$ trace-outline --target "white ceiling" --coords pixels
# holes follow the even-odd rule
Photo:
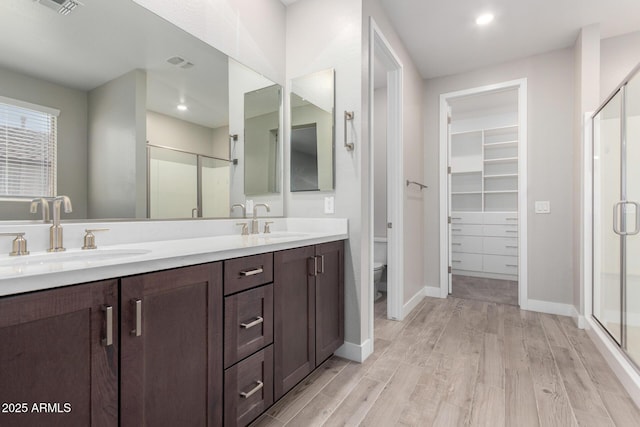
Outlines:
[[[454,74],[571,46],[575,43],[580,28],[593,24],[600,24],[602,39],[640,30],[640,0],[380,0],[394,26],[424,78],[430,78]],[[476,16],[491,11],[495,16],[494,22],[487,27],[478,27],[475,23]],[[302,0],[280,0],[285,6]]]
[[[571,46],[575,43],[580,28],[595,23],[600,24],[602,39],[640,30],[640,0],[400,0],[381,0],[390,19],[424,78],[455,74],[491,65]],[[477,15],[490,11],[496,16],[493,24],[479,28],[474,22]]]

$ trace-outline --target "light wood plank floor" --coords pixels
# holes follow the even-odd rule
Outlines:
[[[514,305],[518,305],[518,282],[514,281],[493,279],[458,275],[454,274],[452,277],[452,296],[458,298],[473,299],[482,301],[491,302]]]
[[[454,298],[442,299],[427,298],[401,323],[384,318],[385,310],[377,303],[375,325],[375,352],[361,365],[334,356],[308,378],[298,385],[256,422],[254,426],[513,426],[640,426],[640,413],[584,331],[577,329],[570,318],[522,311],[515,306]]]

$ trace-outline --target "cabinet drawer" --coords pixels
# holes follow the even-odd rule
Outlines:
[[[483,237],[483,243],[484,253],[490,255],[503,255],[518,256],[518,238],[496,237]]]
[[[246,426],[269,407],[273,402],[273,346],[269,346],[263,350],[227,369],[224,374],[224,409],[225,426]]]
[[[478,271],[482,271],[482,261],[483,255],[479,254],[457,253],[452,253],[452,268],[458,270]]]
[[[482,224],[483,218],[481,212],[452,212],[451,215],[452,224]]]
[[[483,253],[483,238],[478,236],[461,236],[453,235],[452,238],[452,244],[451,242],[453,252],[472,253]]]
[[[273,285],[269,284],[233,295],[225,298],[224,345],[224,366],[228,367],[266,346],[272,343],[273,339]]]
[[[483,271],[485,272],[503,274],[507,274],[518,275],[518,257],[513,256],[487,255],[483,255]]]
[[[483,226],[481,225],[459,224],[455,224],[451,226],[452,235],[456,236],[457,235],[478,236],[482,236],[483,230]]]
[[[483,235],[485,236],[504,237],[508,237],[517,238],[518,234],[518,229],[517,225],[483,225]]]
[[[228,260],[224,262],[224,294],[227,295],[241,291],[273,281],[273,253],[262,254]]]
[[[491,212],[489,213],[484,213],[484,221],[483,223],[488,225],[492,224],[499,225],[517,225],[518,221],[518,212]]]

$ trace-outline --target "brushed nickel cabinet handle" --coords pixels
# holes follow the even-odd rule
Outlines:
[[[142,335],[142,299],[135,299],[130,302],[134,306],[135,314],[135,328],[129,332],[132,335],[138,337]]]
[[[246,399],[248,398],[260,390],[264,387],[264,383],[263,382],[258,380],[257,382],[256,380],[256,385],[254,388],[247,392],[241,392],[240,395],[241,397]]]
[[[325,259],[324,255],[314,257],[317,259],[318,258],[320,259],[319,268],[317,271],[317,273],[322,274],[325,272]],[[318,266],[317,260],[316,262],[316,266]]]
[[[251,276],[265,272],[264,271],[262,266],[260,266],[260,267],[249,270],[244,270],[239,272],[240,276],[246,277]]]
[[[105,332],[105,336],[102,340],[102,346],[109,346],[113,345],[113,307],[108,305],[102,306],[102,310],[105,314],[105,319],[106,325]]]
[[[260,324],[264,322],[264,321],[263,317],[259,316],[257,316],[255,320],[249,323],[241,323],[240,326],[241,328],[248,329]]]
[[[307,258],[308,264],[308,272],[309,276],[317,276],[318,270],[317,271],[318,267],[317,257],[313,256],[315,257],[311,257]]]

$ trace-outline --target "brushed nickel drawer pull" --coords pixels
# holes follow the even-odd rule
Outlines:
[[[135,309],[135,328],[130,331],[130,335],[138,337],[142,335],[142,299],[132,299],[131,302]]]
[[[248,329],[253,327],[264,322],[264,321],[263,317],[259,316],[257,316],[255,320],[249,323],[241,323],[240,326],[241,328]]]
[[[102,311],[105,312],[105,319],[106,323],[105,334],[105,338],[102,339],[102,344],[104,347],[113,345],[113,307],[108,305],[102,306]]]
[[[251,390],[247,392],[241,392],[240,395],[241,397],[246,399],[248,398],[260,390],[264,387],[264,383],[263,382],[258,380],[256,383],[257,385]]]
[[[264,271],[262,266],[259,267],[254,269],[248,270],[244,270],[239,272],[240,276],[246,277],[248,276],[252,276],[258,274],[265,272]]]

